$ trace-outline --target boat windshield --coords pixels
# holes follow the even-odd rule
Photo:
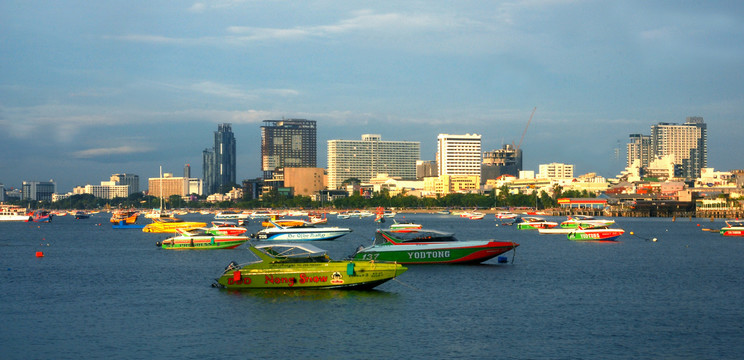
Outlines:
[[[454,237],[454,233],[449,233],[433,230],[419,230],[407,232],[397,232],[381,230],[376,233],[374,245],[380,245],[388,242],[387,237],[391,238],[393,241],[401,243],[430,242],[452,242],[459,241]]]

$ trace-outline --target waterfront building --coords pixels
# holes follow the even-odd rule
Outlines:
[[[674,163],[682,166],[682,176],[689,179],[694,179],[700,176],[700,172],[702,168],[707,167],[707,126],[701,117],[687,117],[685,124],[660,123],[651,127],[652,152],[655,157],[671,155]]]
[[[562,178],[573,178],[574,170],[574,165],[559,163],[552,163],[548,164],[539,164],[539,171],[536,178],[545,178],[549,179]]]
[[[446,175],[462,175],[481,176],[482,153],[481,152],[481,135],[475,134],[456,135],[446,134],[438,134],[438,140],[437,163],[439,176]]]
[[[278,168],[298,167],[313,168],[317,167],[317,158],[316,121],[303,119],[287,119],[285,120],[263,120],[265,125],[261,126],[261,168],[264,179],[272,179],[274,170]]]
[[[203,150],[203,170],[204,174],[203,179],[207,192],[211,194],[217,192],[220,187],[236,184],[236,141],[229,123],[218,124],[218,130],[214,132],[214,147]]]
[[[428,177],[437,176],[437,168],[436,161],[430,160],[416,160],[416,179],[422,180],[423,178]]]
[[[633,164],[635,160],[639,161],[640,166],[644,167],[648,166],[653,159],[654,158],[652,144],[652,139],[650,135],[634,134],[629,135],[630,140],[627,146],[627,159],[626,166],[629,167]]]
[[[522,149],[517,149],[512,145],[506,144],[501,149],[485,152],[483,156],[481,174],[481,180],[485,182],[489,179],[496,179],[501,176],[506,174],[510,175],[517,176],[522,169]]]
[[[301,168],[286,167],[282,168],[276,168],[273,172],[273,179],[265,179],[264,184],[264,190],[271,189],[291,188],[291,195],[311,196],[315,194],[319,191],[325,189],[327,183],[325,169],[319,168]]]
[[[33,181],[23,181],[22,186],[22,200],[45,201],[52,201],[52,194],[56,193],[56,183],[52,180],[47,182]]]
[[[358,179],[362,182],[366,182],[381,173],[407,180],[416,179],[416,162],[420,157],[420,142],[406,141],[382,141],[379,134],[363,134],[360,140],[328,140],[328,189],[338,189],[345,180],[352,178]]]
[[[128,194],[123,197],[125,197],[131,194],[139,192],[139,176],[134,174],[123,173],[121,174],[115,174],[111,175],[110,180],[111,181],[116,183],[116,185],[127,185],[129,186],[128,190]]]
[[[164,173],[162,178],[148,178],[148,194],[152,196],[159,197],[166,199],[173,195],[177,195],[183,197],[193,194],[199,195],[203,195],[203,184],[202,179],[195,178],[173,177],[173,173]]]
[[[102,181],[100,185],[87,185],[83,188],[84,193],[93,195],[94,197],[106,199],[112,199],[117,197],[121,197],[126,198],[130,194],[130,190],[129,185],[120,185],[115,181]]]
[[[480,175],[441,175],[437,177],[428,177],[424,179],[424,194],[433,194],[467,193],[480,192]]]

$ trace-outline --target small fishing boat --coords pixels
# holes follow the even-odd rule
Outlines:
[[[135,210],[117,210],[112,213],[112,216],[109,221],[113,224],[119,224],[122,220],[127,224],[135,224],[136,221],[139,215],[139,212]]]
[[[619,236],[623,235],[625,231],[622,229],[604,227],[606,228],[576,229],[566,235],[569,240],[580,241],[615,241]]]
[[[156,243],[156,245],[164,249],[179,250],[200,250],[223,249],[233,249],[248,241],[249,237],[240,235],[227,235],[215,234],[214,230],[210,228],[205,228],[189,229],[177,228],[178,235]]]
[[[744,221],[732,220],[728,220],[730,221],[726,221],[726,226],[721,228],[720,234],[724,236],[744,236]]]
[[[331,260],[326,251],[309,244],[262,244],[248,247],[260,260],[245,264],[230,263],[212,286],[229,289],[370,289],[394,278],[408,269],[400,264],[374,261],[344,260]]]
[[[584,228],[582,229],[607,227],[612,225],[616,222],[613,220],[597,219],[592,216],[582,215],[572,215],[568,216],[567,220],[560,223],[560,227],[569,229]]]
[[[143,232],[160,233],[174,233],[178,231],[176,230],[182,228],[185,229],[191,229],[205,227],[207,223],[201,222],[186,222],[181,219],[177,218],[159,218],[157,219],[153,219],[153,223],[146,225],[142,230]]]
[[[526,217],[518,219],[517,224],[519,230],[531,230],[543,228],[552,228],[558,226],[558,223],[545,220],[544,218],[536,217]]]
[[[259,240],[276,241],[307,241],[332,240],[352,232],[350,228],[328,227],[317,227],[311,224],[297,227],[287,227],[279,225],[274,222],[273,227],[264,228],[252,236]]]
[[[418,230],[412,229],[405,232],[399,232],[381,229],[376,231],[373,244],[368,247],[360,247],[352,257],[358,260],[393,261],[404,264],[481,263],[516,248],[519,244],[512,242],[485,240],[479,240],[461,241],[454,237],[454,233],[448,233],[435,230],[423,229]]]
[[[30,215],[25,221],[27,222],[31,221],[32,222],[43,222],[47,223],[52,221],[53,216],[49,211],[45,210],[34,210]]]

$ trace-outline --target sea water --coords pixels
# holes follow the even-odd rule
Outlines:
[[[446,215],[398,214],[397,219],[455,233],[460,240],[493,239],[520,243],[515,253],[506,253],[506,264],[494,259],[480,265],[412,265],[407,272],[371,291],[299,290],[227,291],[210,286],[230,261],[245,262],[254,259],[245,246],[232,250],[194,251],[169,251],[154,246],[169,235],[111,229],[107,214],[97,214],[88,219],[56,216],[52,223],[0,223],[0,315],[0,359],[161,358],[200,359],[218,358],[385,359],[395,358],[478,359],[502,358],[547,359],[740,359],[744,351],[744,238],[731,238],[701,229],[722,227],[721,220],[653,218],[617,218],[617,226],[627,231],[617,242],[574,242],[561,235],[544,235],[503,225],[491,215],[480,221]],[[370,245],[377,225],[371,218],[342,220],[330,215],[329,225],[353,228],[352,233],[333,241],[313,242],[338,260],[351,254],[360,245]],[[187,220],[211,221],[210,216],[186,215]],[[249,234],[258,231],[260,222],[249,223]]]

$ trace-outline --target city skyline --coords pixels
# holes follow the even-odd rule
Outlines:
[[[452,4],[448,2],[404,3],[383,1],[363,5],[345,2],[299,3],[234,1],[153,3],[136,1],[89,6],[82,2],[43,3],[10,0],[0,4],[0,28],[5,56],[0,57],[0,180],[6,187],[20,187],[23,181],[56,181],[60,192],[105,180],[115,173],[134,173],[145,179],[158,176],[158,169],[178,174],[185,164],[192,164],[192,174],[201,174],[202,152],[217,124],[231,123],[236,138],[237,181],[260,176],[260,125],[267,119],[297,118],[317,120],[318,167],[327,168],[326,141],[358,139],[361,134],[379,134],[388,141],[420,141],[422,161],[435,159],[437,134],[481,133],[483,153],[521,142],[524,170],[537,170],[538,165],[555,162],[574,164],[576,174],[591,172],[614,178],[625,166],[628,135],[647,134],[656,123],[683,123],[686,117],[702,116],[708,126],[708,166],[724,171],[744,167],[741,135],[744,131],[744,83],[740,69],[744,63],[744,5],[737,2],[650,2],[520,1]],[[524,131],[534,106],[537,110],[529,127]]]

